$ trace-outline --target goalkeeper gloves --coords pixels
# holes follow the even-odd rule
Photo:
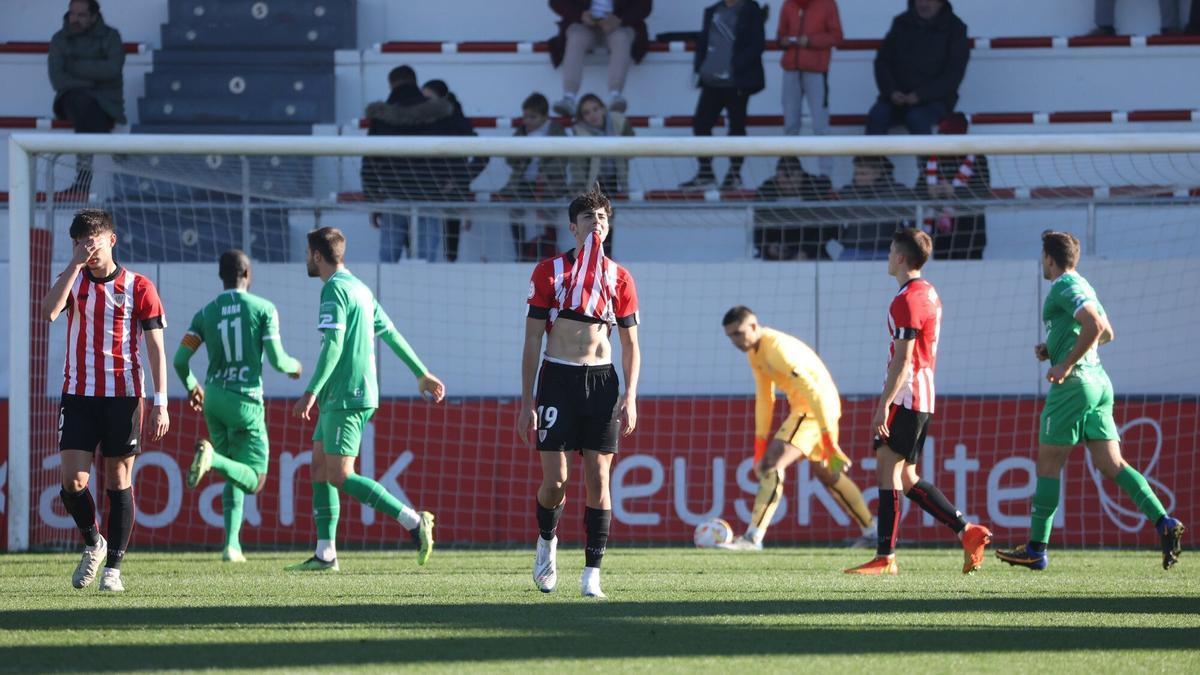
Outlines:
[[[853,466],[853,462],[841,449],[837,442],[829,432],[823,432],[821,436],[820,448],[814,453],[820,455],[816,459],[827,466],[834,473],[838,473]]]
[[[754,443],[754,466],[757,466],[761,463],[766,451],[768,442],[767,438],[756,437]]]

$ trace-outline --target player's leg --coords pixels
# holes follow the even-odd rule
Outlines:
[[[877,437],[875,441],[876,449],[876,476],[878,484],[878,495],[876,521],[878,534],[875,558],[861,565],[844,570],[844,573],[870,575],[896,575],[898,571],[895,555],[896,540],[901,512],[899,497],[906,457],[891,448],[885,440]]]
[[[106,560],[100,579],[99,589],[103,591],[124,591],[120,568],[127,550],[135,521],[134,500],[131,478],[136,455],[131,454],[123,457],[114,457],[106,456],[103,461],[108,509],[106,530],[108,545]]]
[[[859,486],[843,472],[834,472],[825,464],[813,461],[809,463],[811,472],[829,491],[836,503],[861,528],[861,538],[855,542],[855,547],[866,547],[877,540],[877,533],[874,518],[866,503]]]
[[[591,450],[583,450],[583,457],[586,497],[585,520],[585,566],[581,582],[582,594],[586,597],[605,597],[600,585],[600,569],[606,550],[611,527],[611,514],[610,473],[613,453]]]
[[[259,493],[265,483],[268,468],[269,446],[265,422],[265,409],[261,403],[244,397],[237,406],[235,425],[228,431],[226,451],[214,453],[213,468],[227,478],[222,494],[223,514],[226,535],[223,551],[223,560],[230,562],[244,562],[240,539],[246,493]]]
[[[782,499],[786,481],[786,469],[804,456],[803,452],[797,447],[781,439],[777,435],[770,443],[756,470],[760,477],[758,490],[747,529],[743,537],[722,548],[734,550],[761,550],[763,541]],[[781,429],[789,429],[789,424],[786,419]],[[794,430],[794,422],[790,428]]]
[[[1161,539],[1164,569],[1169,569],[1177,563],[1181,548],[1181,538],[1185,528],[1182,522],[1170,516],[1143,475],[1124,460],[1121,454],[1119,441],[1107,439],[1088,440],[1086,444],[1094,464],[1102,474],[1116,482],[1154,526]]]
[[[83,538],[84,546],[82,557],[72,575],[72,585],[76,588],[84,588],[94,580],[107,554],[107,542],[100,533],[96,515],[95,501],[89,487],[90,474],[94,453],[76,449],[62,449],[60,455],[62,482],[60,497],[65,510],[74,520]],[[60,426],[63,442],[80,443],[76,438],[71,438]],[[60,416],[60,425],[64,424]]]
[[[302,562],[287,566],[287,571],[339,571],[336,555],[336,534],[338,521],[340,514],[340,499],[337,489],[326,479],[326,455],[324,449],[324,426],[325,415],[319,415],[313,438],[310,469],[312,485],[312,504],[314,523],[316,530],[316,543],[314,555]]]
[[[547,450],[539,452],[542,474],[542,480],[536,495],[536,516],[539,533],[533,569],[533,578],[538,589],[547,593],[555,590],[557,583],[556,555],[557,543],[556,529],[565,504],[566,489],[569,473],[567,453],[562,451]]]

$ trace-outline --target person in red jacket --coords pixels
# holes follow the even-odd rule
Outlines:
[[[786,0],[781,9],[776,39],[782,49],[783,88],[782,99],[785,130],[786,135],[799,135],[801,128],[801,104],[806,98],[811,117],[813,134],[826,135],[829,129],[829,97],[828,74],[832,48],[841,42],[843,35],[836,0]],[[820,157],[818,165],[820,174],[828,177],[832,172],[833,157]]]

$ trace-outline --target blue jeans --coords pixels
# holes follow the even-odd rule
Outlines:
[[[380,237],[380,262],[395,262],[404,257],[407,251],[409,258],[418,258],[433,262],[439,260],[441,251],[442,229],[441,219],[433,216],[418,216],[417,250],[415,256],[409,247],[409,230],[410,216],[406,214],[390,213],[379,213]]]
[[[903,123],[911,135],[927,135],[932,133],[932,129],[950,112],[943,102],[933,102],[912,106],[897,106],[885,99],[878,99],[869,111],[866,131],[867,135],[887,135],[892,126]]]

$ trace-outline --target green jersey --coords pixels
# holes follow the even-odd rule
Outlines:
[[[195,386],[195,379],[187,365],[187,359],[203,344],[207,345],[208,365],[205,386],[217,386],[258,399],[262,399],[262,360],[265,352],[276,370],[289,374],[297,372],[301,364],[284,352],[280,341],[278,312],[270,301],[245,291],[229,288],[195,314],[175,361],[176,369],[190,391]]]
[[[316,395],[321,410],[346,410],[376,408],[379,400],[374,338],[379,337],[393,349],[417,376],[423,376],[427,371],[395,328],[389,316],[377,302],[370,289],[347,270],[339,269],[322,286],[318,325],[323,334],[321,354],[307,390]]]
[[[1076,313],[1086,305],[1092,305],[1101,316],[1106,314],[1090,284],[1076,271],[1065,273],[1054,281],[1044,303],[1043,316],[1047,337],[1046,344],[1051,364],[1058,364],[1064,361],[1074,347],[1081,330],[1081,325],[1075,318]],[[1100,361],[1094,346],[1075,365],[1075,369],[1100,368]]]

